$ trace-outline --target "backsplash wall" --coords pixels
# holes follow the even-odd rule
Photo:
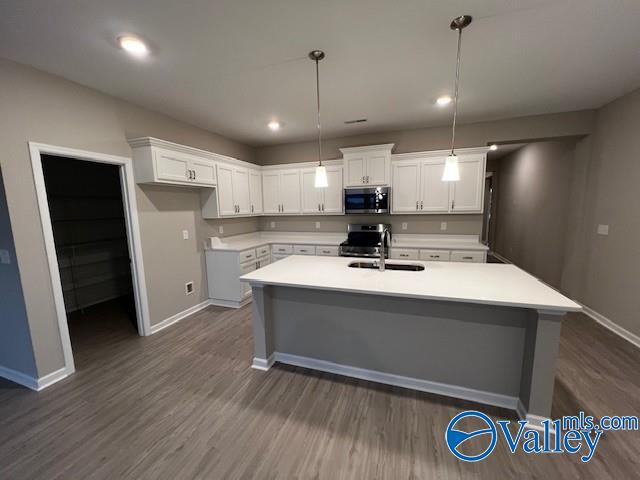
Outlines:
[[[260,230],[265,231],[306,232],[346,232],[348,223],[388,223],[392,225],[392,232],[398,234],[459,234],[480,235],[482,230],[482,215],[374,215],[298,216],[271,216],[259,217]],[[447,230],[441,230],[441,222],[447,222]],[[407,230],[402,230],[402,223],[407,223]],[[320,228],[316,228],[316,222],[320,222]],[[273,227],[272,222],[276,223]]]

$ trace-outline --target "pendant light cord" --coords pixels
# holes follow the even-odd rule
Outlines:
[[[321,142],[322,132],[321,128],[320,107],[320,102],[319,79],[319,60],[316,56],[315,60],[316,66],[316,80],[317,102],[317,120],[318,142],[318,150],[319,166],[322,166],[322,149]]]
[[[457,118],[458,96],[459,88],[460,66],[461,48],[462,28],[457,28],[458,34],[457,57],[456,66],[455,81],[454,104],[452,131],[451,151],[451,155],[455,155],[454,150],[455,140],[456,122]]]

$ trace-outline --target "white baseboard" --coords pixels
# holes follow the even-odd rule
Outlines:
[[[227,300],[217,299],[210,299],[209,302],[210,305],[223,307],[230,308],[240,308],[248,304],[252,301],[252,296],[240,302]]]
[[[209,300],[205,300],[205,301],[191,307],[168,318],[156,324],[151,325],[150,329],[150,333],[154,334],[168,327],[193,314],[207,307],[211,304]]]
[[[70,374],[65,367],[39,378],[34,377],[15,370],[0,366],[0,376],[6,379],[14,382],[35,391],[39,391],[65,378]]]
[[[457,398],[514,410],[517,409],[518,398],[504,395],[447,384],[382,372],[338,364],[332,362],[283,353],[274,352],[275,361],[283,363],[361,379],[431,393]]]
[[[529,428],[544,432],[544,426],[543,421],[550,420],[549,418],[527,413],[526,409],[520,399],[518,399],[516,409],[517,414],[521,420],[526,420],[528,423],[528,428]],[[551,422],[549,430],[551,434],[555,435],[555,426]]]
[[[275,354],[271,354],[268,359],[262,359],[254,356],[251,368],[258,370],[264,371],[268,371],[275,362]]]
[[[627,330],[614,322],[603,315],[584,305],[583,306],[583,312],[588,316],[606,328],[639,348],[640,348],[640,336],[637,335]]]

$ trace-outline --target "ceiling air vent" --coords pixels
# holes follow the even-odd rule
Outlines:
[[[367,122],[367,119],[365,118],[361,118],[363,119],[357,119],[345,121],[344,123],[349,125],[352,124],[362,123]]]

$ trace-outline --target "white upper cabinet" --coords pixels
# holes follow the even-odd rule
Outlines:
[[[422,158],[417,154],[410,154],[398,155],[392,163],[392,213],[420,213],[427,214],[450,213],[483,213],[483,195],[486,153],[470,153],[458,152],[460,173],[460,180],[456,182],[445,182],[441,181],[447,154],[435,155],[425,152]]]
[[[302,196],[302,213],[311,213],[320,214],[323,200],[323,189],[315,187],[315,168],[310,168],[301,170]]]
[[[340,149],[343,155],[345,172],[344,187],[350,187],[390,185],[390,173],[391,151],[394,144],[386,144],[363,147],[344,148]]]
[[[251,212],[250,205],[251,207],[249,191],[249,172],[246,168],[238,167],[234,167],[232,173],[232,189],[234,202],[236,206],[236,215],[249,215]],[[221,189],[222,185],[218,187]]]
[[[233,194],[233,167],[226,165],[218,165],[217,170],[218,182],[219,182],[217,190],[218,204],[217,211],[208,212],[208,216],[214,218],[218,216],[232,216],[236,214],[236,205]],[[211,193],[209,197],[215,197],[215,193]],[[203,215],[205,214],[204,210],[205,208],[203,205]]]
[[[419,190],[420,186],[420,161],[408,161],[406,162],[398,162],[393,164],[392,207],[392,211],[397,213],[406,212],[413,212],[417,211],[419,202],[420,194]]]
[[[421,171],[420,178],[421,182],[420,207],[420,212],[427,213],[447,213],[449,209],[450,182],[443,182],[442,178],[445,162],[444,157],[421,162]]]
[[[339,166],[326,166],[327,171],[328,187],[324,188],[315,188],[315,168],[306,168],[301,170],[302,202],[302,212],[312,214],[334,214],[343,212],[343,169]]]
[[[156,139],[141,138],[130,141],[132,147],[135,179],[137,183],[152,184],[167,184],[202,187],[214,187],[216,183],[215,161],[207,158],[177,150],[173,150],[156,145],[152,140]]]
[[[301,212],[300,169],[282,171],[280,175],[280,191],[281,213],[293,214]]]
[[[302,212],[301,199],[301,174],[300,169],[289,169],[285,170],[272,170],[264,171],[262,175],[263,185],[263,210],[265,214],[298,214]]]
[[[477,213],[481,213],[483,209],[484,179],[485,175],[485,155],[472,155],[459,158],[460,181],[452,183],[451,212]]]
[[[251,205],[250,212],[252,214],[262,214],[263,212],[262,178],[261,172],[256,170],[249,170],[249,187],[250,201]]]

